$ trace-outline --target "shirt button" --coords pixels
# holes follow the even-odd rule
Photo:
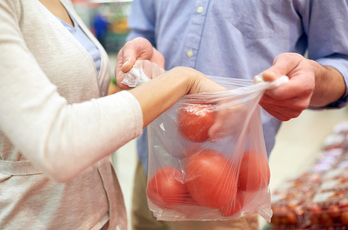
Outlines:
[[[204,9],[203,6],[199,6],[197,9],[198,14],[199,13],[202,13]]]
[[[193,52],[191,48],[187,53],[187,55],[189,58],[193,56]]]

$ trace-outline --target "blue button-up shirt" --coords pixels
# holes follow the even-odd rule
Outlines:
[[[207,75],[236,78],[251,79],[255,76],[271,66],[275,57],[283,52],[294,52],[304,55],[307,50],[308,59],[312,59],[323,65],[329,65],[340,71],[347,84],[348,72],[348,2],[344,0],[242,0],[133,0],[128,26],[132,30],[128,38],[145,37],[164,55],[166,62],[165,68],[168,70],[176,66],[187,66],[198,70]],[[275,136],[282,122],[262,110],[263,129],[268,155],[275,144]],[[143,135],[137,139],[137,146],[138,154],[147,173],[148,157],[147,133],[145,129]],[[346,104],[347,90],[345,96],[337,102],[327,107],[340,107]]]

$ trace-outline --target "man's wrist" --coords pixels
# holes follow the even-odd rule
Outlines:
[[[315,88],[311,100],[310,105],[314,107],[324,107],[340,99],[344,96],[346,91],[346,87],[344,79],[340,72],[335,68],[331,66],[322,65],[315,61],[309,59],[309,61],[313,68],[315,76]]]

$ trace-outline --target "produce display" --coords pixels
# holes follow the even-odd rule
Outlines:
[[[348,168],[344,167],[345,168],[341,168],[338,166],[337,168],[330,170],[324,175],[323,180],[319,188],[322,191],[324,191],[329,190],[327,191],[334,190],[347,190],[348,188]]]
[[[272,207],[273,215],[271,221],[271,223],[275,225],[279,228],[297,228],[302,226],[308,224],[308,222],[305,218],[304,209],[304,205],[309,198],[314,194],[318,187],[321,180],[321,175],[312,171],[309,171],[302,174],[295,178],[290,178],[283,183],[272,195]]]
[[[314,163],[309,170],[304,173],[288,179],[282,183],[280,187],[272,194],[272,205],[273,215],[271,221],[272,229],[323,229],[341,230],[348,229],[348,141],[347,137],[348,133],[348,123],[344,122],[336,125],[333,130],[333,134],[330,134],[324,141],[321,150]]]
[[[308,202],[305,207],[306,211],[306,215],[308,215],[311,225],[321,227],[330,226],[334,226],[339,227],[343,225],[348,225],[348,199],[347,195],[348,191],[346,190],[338,190],[334,190],[320,191],[316,193],[312,200]]]

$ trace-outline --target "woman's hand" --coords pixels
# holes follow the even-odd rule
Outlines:
[[[220,101],[218,105],[218,110],[216,115],[215,122],[209,130],[208,134],[212,141],[215,141],[226,136],[236,134],[240,134],[249,113],[249,108],[250,110],[249,104],[246,105],[242,103],[234,103],[232,99],[226,99]]]
[[[207,92],[215,92],[227,89],[216,83],[200,72],[188,67],[176,67],[134,89],[129,91],[136,97],[139,102],[143,112],[143,119],[144,127],[146,126],[178,101],[183,96],[187,94],[193,94]]]

